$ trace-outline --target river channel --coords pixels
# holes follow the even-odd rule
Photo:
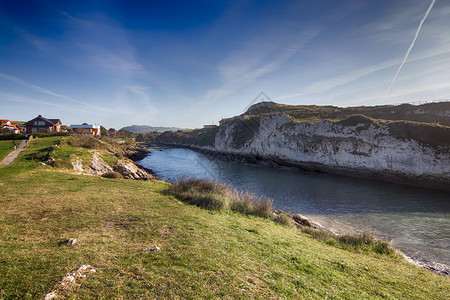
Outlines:
[[[272,198],[274,207],[292,213],[299,213],[338,233],[369,233],[389,241],[409,257],[421,263],[448,271],[450,270],[450,192],[430,190],[395,184],[324,174],[285,169],[279,169],[229,162],[188,149],[178,148],[171,148],[153,151],[138,163],[150,169],[160,178],[171,182],[193,178],[225,183],[236,189]]]

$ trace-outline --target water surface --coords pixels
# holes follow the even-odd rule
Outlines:
[[[272,198],[274,202],[274,207],[292,213],[300,213],[338,233],[353,232],[367,232],[387,240],[407,255],[430,265],[439,264],[448,270],[450,265],[450,193],[381,182],[317,173],[278,169],[228,162],[187,149],[174,148],[153,151],[139,163],[145,167],[153,170],[158,177],[171,182],[193,178],[225,183],[237,189]]]

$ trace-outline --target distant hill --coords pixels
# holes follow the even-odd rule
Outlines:
[[[157,131],[159,132],[170,131],[174,131],[179,130],[182,128],[172,127],[156,127],[145,125],[130,125],[132,126],[127,126],[120,129],[122,130],[126,130],[135,133],[145,133]]]

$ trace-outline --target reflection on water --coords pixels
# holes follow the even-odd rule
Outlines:
[[[338,232],[368,232],[388,240],[408,255],[418,259],[440,263],[450,266],[450,193],[387,183],[316,173],[277,169],[226,162],[188,149],[167,149],[160,151],[154,151],[139,163],[152,170],[161,178],[172,182],[189,178],[207,179],[213,181],[226,183],[237,189],[272,198],[275,208],[308,216],[326,227]]]

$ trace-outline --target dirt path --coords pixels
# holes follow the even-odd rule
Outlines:
[[[0,163],[0,165],[7,165],[13,162],[22,151],[26,148],[27,142],[26,140],[23,140],[16,149],[9,153]]]

